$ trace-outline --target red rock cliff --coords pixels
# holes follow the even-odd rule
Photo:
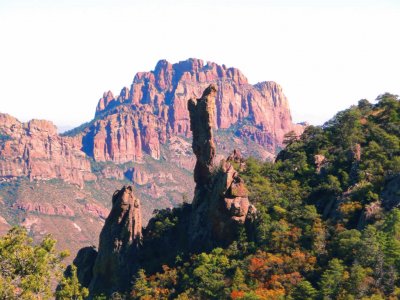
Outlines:
[[[0,134],[2,138],[0,145],[0,178],[4,180],[11,178],[25,176],[32,180],[35,179],[46,180],[54,178],[58,178],[74,184],[83,185],[84,180],[94,179],[90,167],[90,163],[84,152],[81,151],[81,142],[79,138],[65,137],[60,137],[57,133],[56,127],[50,121],[38,120],[32,120],[26,123],[21,123],[17,119],[5,114],[0,114]]]
[[[92,130],[94,138],[90,140],[93,156],[97,161],[112,160],[118,162],[123,162],[129,160],[139,160],[143,150],[148,153],[154,158],[159,159],[159,143],[164,143],[167,136],[175,135],[190,136],[190,123],[186,103],[188,98],[200,98],[204,89],[211,84],[215,84],[218,89],[216,97],[216,105],[215,128],[227,129],[233,125],[238,125],[236,132],[239,137],[251,139],[268,148],[273,154],[277,146],[282,146],[284,134],[292,130],[300,133],[303,127],[292,123],[288,102],[279,85],[274,82],[263,82],[252,85],[248,83],[247,79],[238,69],[221,66],[211,62],[205,63],[198,59],[190,59],[175,64],[171,64],[164,60],[159,61],[154,71],[137,73],[130,88],[123,88],[119,96],[114,97],[111,92],[106,92],[100,100],[96,110],[96,116],[105,119],[103,123],[99,122]],[[134,111],[137,116],[134,120],[125,120],[124,110],[120,113],[121,107]]]

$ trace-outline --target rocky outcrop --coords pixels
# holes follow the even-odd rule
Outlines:
[[[98,253],[94,247],[84,247],[79,250],[74,260],[73,259],[73,264],[77,267],[77,271],[78,279],[82,286],[88,288],[91,281],[93,277],[93,267],[95,263]],[[67,272],[69,271],[67,268]]]
[[[201,98],[188,100],[188,109],[190,113],[190,127],[193,133],[192,149],[196,157],[196,163],[194,171],[194,178],[196,185],[194,198],[192,204],[187,203],[176,209],[157,210],[147,226],[142,231],[141,224],[141,215],[139,201],[133,196],[131,187],[125,187],[115,193],[113,197],[113,206],[100,235],[99,251],[93,266],[84,264],[77,267],[83,272],[78,274],[86,284],[88,274],[93,273],[89,286],[92,295],[102,293],[109,295],[115,291],[124,291],[128,288],[133,274],[140,268],[151,270],[176,259],[176,255],[195,253],[209,250],[218,246],[226,247],[238,238],[240,230],[244,227],[248,232],[253,229],[254,221],[256,217],[256,210],[247,197],[249,193],[242,178],[232,165],[245,163],[239,151],[235,150],[227,159],[222,161],[216,166],[216,148],[213,136],[213,131],[215,116],[215,98],[219,89],[214,85],[210,85],[204,91]],[[147,194],[157,199],[161,193],[153,183],[149,181]],[[78,261],[88,261],[88,257],[93,257],[93,253],[85,255],[88,249],[79,251],[81,257]],[[134,179],[139,169],[132,168],[129,175]],[[161,178],[169,178],[169,174],[164,176],[160,173]],[[143,175],[139,175],[140,180],[144,180]]]
[[[149,107],[143,106],[139,108],[137,107],[120,106],[111,113],[102,117],[102,118],[94,121],[83,133],[82,141],[83,145],[83,149],[87,155],[94,158],[94,160],[102,162],[107,161],[112,161],[118,163],[125,163],[131,161],[137,162],[142,160],[144,152],[148,154],[155,159],[160,159],[160,143],[166,143],[166,125],[164,121],[153,114]]]
[[[315,156],[314,154],[314,162],[316,167],[316,171],[318,175],[320,173],[322,168],[326,165],[327,161],[326,157],[324,155],[320,154],[316,154]]]
[[[140,201],[135,197],[131,186],[124,186],[122,189],[115,192],[112,201],[112,209],[106,220],[100,235],[99,250],[93,268],[93,277],[90,282],[89,288],[92,293],[109,293],[113,291],[120,291],[128,288],[126,279],[131,277],[131,272],[136,252],[141,242],[142,224],[140,206]]]
[[[19,177],[27,177],[31,180],[45,180],[58,178],[70,183],[82,186],[85,180],[92,180],[96,178],[91,172],[90,163],[84,152],[81,151],[81,142],[79,138],[66,137],[62,137],[57,134],[57,129],[51,122],[42,120],[32,120],[26,123],[21,123],[16,119],[6,114],[0,114],[0,135],[2,138],[0,141],[0,178],[3,180]]]
[[[75,213],[70,207],[64,204],[62,205],[51,205],[47,203],[42,204],[40,203],[28,203],[30,202],[24,203],[20,203],[18,202],[13,205],[14,208],[19,209],[24,211],[33,212],[39,213],[47,215],[62,216],[67,216],[72,217],[76,214]]]
[[[88,136],[85,140],[85,147],[88,154],[98,161],[111,160],[120,163],[132,160],[139,161],[144,153],[149,153],[155,160],[160,158],[160,145],[166,142],[166,137],[177,135],[187,137],[191,135],[189,114],[186,105],[187,99],[200,97],[204,89],[213,84],[219,89],[215,97],[213,125],[216,129],[226,129],[237,125],[236,135],[244,139],[249,139],[267,148],[271,153],[275,153],[277,148],[282,146],[284,134],[292,130],[300,134],[303,129],[303,125],[296,125],[292,123],[288,102],[279,85],[274,82],[263,82],[252,85],[248,83],[247,79],[238,69],[221,66],[211,62],[205,63],[198,59],[190,59],[174,64],[162,60],[157,63],[154,71],[137,73],[130,88],[124,87],[119,96],[115,96],[108,90],[99,101],[95,115],[103,120],[96,121],[88,132]],[[136,116],[132,118],[126,116],[126,110]]]
[[[215,168],[214,163],[216,152],[216,147],[214,141],[212,128],[215,122],[215,96],[217,92],[217,88],[213,85],[210,85],[204,92],[201,98],[197,100],[190,99],[188,102],[188,109],[190,113],[190,128],[193,134],[192,148],[197,160],[194,171],[194,180],[197,184],[196,189],[205,185],[208,184],[212,176],[213,169]]]
[[[239,226],[248,226],[254,221],[256,211],[255,207],[249,203],[248,192],[243,181],[231,163],[235,158],[240,160],[238,152],[230,156],[229,161],[222,160],[218,169],[214,163],[216,149],[213,137],[214,113],[215,97],[217,93],[217,87],[211,84],[204,92],[200,99],[187,101],[191,120],[191,129],[193,133],[193,150],[197,160],[194,175],[196,185],[194,198],[192,204],[192,215],[189,230],[189,248],[196,251],[210,249],[216,246],[227,246],[237,237]]]

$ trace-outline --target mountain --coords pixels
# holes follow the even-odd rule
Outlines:
[[[110,91],[103,94],[97,106],[94,119],[74,129],[59,135],[51,121],[35,120],[23,123],[5,113],[0,115],[0,230],[4,230],[17,223],[27,227],[35,238],[40,238],[47,233],[53,234],[60,242],[60,247],[69,248],[73,253],[83,245],[92,244],[97,245],[97,238],[111,205],[110,200],[116,188],[122,185],[134,184],[135,192],[141,200],[144,225],[150,219],[153,210],[174,206],[186,200],[195,188],[190,176],[196,160],[192,156],[190,123],[186,100],[199,97],[208,84],[215,84],[218,90],[215,99],[215,142],[219,154],[216,160],[228,155],[233,148],[240,150],[244,156],[254,156],[263,160],[272,159],[282,146],[284,134],[291,131],[300,134],[305,126],[292,123],[288,102],[279,85],[273,82],[264,82],[251,85],[239,70],[196,59],[190,59],[174,64],[161,59],[153,71],[137,73],[130,88],[124,87],[118,96],[114,96]]]

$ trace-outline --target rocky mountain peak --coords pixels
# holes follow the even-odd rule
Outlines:
[[[236,127],[236,135],[241,138],[253,141],[265,148],[271,153],[275,153],[276,149],[282,146],[284,134],[293,130],[300,134],[304,127],[292,123],[288,102],[279,85],[274,82],[263,82],[251,85],[240,70],[193,58],[173,64],[161,59],[156,65],[154,70],[149,72],[141,72],[136,74],[130,88],[123,88],[119,96],[114,96],[109,92],[104,94],[99,101],[96,111],[96,116],[103,116],[98,122],[103,122],[109,119],[118,120],[107,126],[93,126],[90,130],[89,136],[93,135],[94,139],[88,139],[87,143],[92,144],[86,147],[95,151],[87,154],[101,161],[110,159],[116,162],[120,162],[118,152],[125,156],[125,152],[131,152],[124,146],[131,143],[124,138],[133,135],[142,140],[140,144],[136,143],[130,147],[137,149],[126,157],[124,161],[142,157],[142,152],[146,152],[156,159],[160,157],[158,148],[169,138],[175,135],[190,138],[191,134],[189,112],[186,108],[188,99],[200,99],[204,90],[212,83],[218,90],[215,97],[215,129],[225,129]],[[125,128],[126,120],[124,107],[128,107],[138,115],[136,120],[132,120],[132,128]],[[146,133],[144,127],[148,128],[143,114],[152,114],[152,127]],[[118,144],[118,148],[113,147]]]

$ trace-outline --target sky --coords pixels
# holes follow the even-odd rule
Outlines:
[[[316,125],[322,124],[337,113],[364,98],[373,102],[378,95],[387,92],[400,95],[400,0],[318,0],[229,0],[149,0],[145,1],[109,0],[0,0],[0,112],[10,114],[23,121],[35,118],[51,120],[62,130],[76,126],[93,118],[97,103],[104,91],[110,90],[117,95],[124,86],[130,86],[136,72],[153,70],[158,60],[167,59],[171,64],[193,57],[240,69],[252,84],[262,81],[274,81],[280,84],[289,101],[294,122],[306,121]]]

